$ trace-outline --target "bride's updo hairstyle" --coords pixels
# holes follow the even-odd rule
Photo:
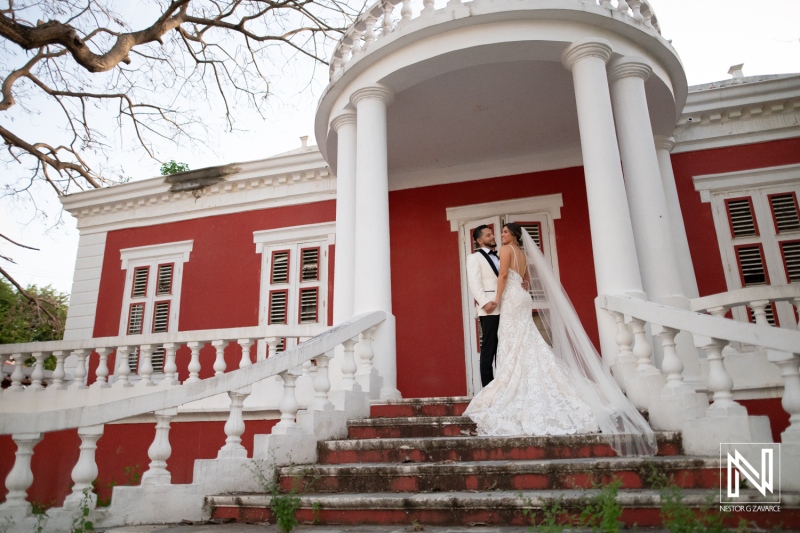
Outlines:
[[[509,231],[515,239],[519,247],[521,248],[523,247],[522,238],[522,228],[516,223],[510,222],[511,223],[506,223],[503,227],[508,229]]]

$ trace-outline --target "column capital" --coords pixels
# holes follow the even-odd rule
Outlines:
[[[348,124],[356,124],[356,113],[343,113],[333,118],[331,122],[331,126],[334,130],[338,132],[341,127]]]
[[[606,62],[610,59],[612,52],[611,43],[604,39],[585,39],[573,42],[562,54],[562,63],[568,70],[572,70],[573,66],[580,60],[587,57],[594,57],[599,58]]]
[[[610,81],[614,81],[628,77],[638,77],[645,81],[649,78],[652,73],[652,69],[643,58],[635,57],[620,57],[611,61],[608,68]]]
[[[357,107],[358,102],[367,99],[376,99],[381,101],[388,106],[394,101],[394,95],[392,91],[383,85],[374,85],[376,86],[365,87],[357,90],[350,96],[350,102]]]
[[[655,135],[654,137],[655,145],[657,150],[665,150],[670,153],[674,148],[676,144],[675,138],[671,136]]]

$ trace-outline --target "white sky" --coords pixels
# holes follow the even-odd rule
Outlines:
[[[744,62],[744,75],[800,73],[800,0],[650,0],[665,37],[671,39],[683,62],[690,86],[727,79],[729,66]],[[313,120],[317,100],[326,82],[327,68],[318,68],[314,83],[304,86],[288,83],[274,96],[265,121],[251,117],[238,125],[247,131],[239,133],[225,133],[221,127],[217,138],[211,140],[213,151],[192,149],[172,150],[166,158],[189,163],[192,169],[236,161],[259,159],[298,147],[300,136],[309,135],[313,144]],[[26,251],[0,242],[0,254],[13,256],[17,265],[2,264],[23,284],[52,285],[63,292],[70,292],[77,245],[77,232],[74,219],[66,212],[63,216],[63,224],[53,227],[58,215],[47,221],[37,220],[26,206],[7,202],[0,203],[0,231],[29,245],[40,248],[40,252]],[[126,169],[135,180],[158,175],[159,163],[122,153]],[[52,199],[52,213],[59,213],[59,203]],[[284,77],[291,80],[294,74],[288,71]]]

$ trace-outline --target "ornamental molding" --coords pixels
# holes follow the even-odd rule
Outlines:
[[[170,259],[179,261],[184,263],[188,262],[193,246],[193,240],[183,241],[150,245],[140,247],[120,249],[121,266],[122,270],[127,270],[129,266],[130,262],[139,262],[153,260],[163,260]]]
[[[466,221],[494,216],[500,213],[508,215],[546,212],[555,220],[560,218],[560,210],[563,205],[563,198],[561,193],[545,195],[501,201],[446,208],[446,218],[450,223],[451,231],[458,231],[460,226]]]
[[[767,80],[703,89],[689,93],[686,105],[674,132],[676,142],[675,153],[800,137],[800,74]]]
[[[335,238],[336,226],[335,222],[322,223],[256,231],[253,234],[253,241],[256,246],[256,253],[260,254],[264,252],[264,247],[278,244],[303,242],[305,240],[316,240],[325,239],[329,246],[335,244]]]
[[[197,188],[175,191],[175,180],[167,175],[101,189],[72,194],[61,199],[64,208],[74,216],[82,233],[92,233],[123,228],[138,227],[224,214],[330,200],[335,198],[336,180],[315,146],[263,160],[224,166],[225,170],[235,168],[235,173],[217,172],[223,179]]]
[[[711,202],[713,194],[736,190],[761,188],[785,184],[797,184],[800,180],[800,164],[771,167],[725,173],[693,176],[694,189],[699,192],[702,201],[706,203]]]

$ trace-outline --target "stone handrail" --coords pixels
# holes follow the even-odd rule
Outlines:
[[[253,364],[248,360],[237,370],[217,373],[214,377],[193,381],[162,383],[156,386],[113,386],[58,389],[54,387],[23,396],[8,388],[0,397],[0,434],[37,433],[99,425],[145,413],[171,408],[219,394],[244,388],[264,379],[295,368],[332,350],[337,346],[384,321],[385,313],[377,311],[357,316],[279,354]],[[253,339],[264,338],[264,334],[295,336],[320,330],[319,326],[312,328],[293,327],[277,328],[269,327],[240,328],[164,334],[25,344],[4,346],[3,353],[28,353],[75,350],[85,351],[131,345],[202,342],[247,338]]]
[[[329,80],[334,81],[348,64],[367,53],[375,41],[377,41],[409,23],[413,19],[429,16],[436,11],[435,5],[438,0],[417,0],[412,7],[412,0],[376,0],[363,11],[348,28],[337,44],[331,56],[329,75]],[[656,16],[648,0],[588,0],[599,7],[605,9],[612,15],[616,15],[656,32],[661,33]],[[447,0],[446,6],[451,7],[467,2],[463,0]],[[398,4],[402,4],[399,20],[394,17],[394,12]],[[558,4],[561,0],[552,0],[546,4]],[[470,4],[482,0],[471,0]]]
[[[732,308],[742,306],[758,307],[760,302],[770,302],[787,301],[791,302],[796,306],[800,305],[800,283],[791,283],[786,285],[763,285],[743,288],[690,300],[690,306],[693,311],[702,312],[711,312],[717,314]]]

